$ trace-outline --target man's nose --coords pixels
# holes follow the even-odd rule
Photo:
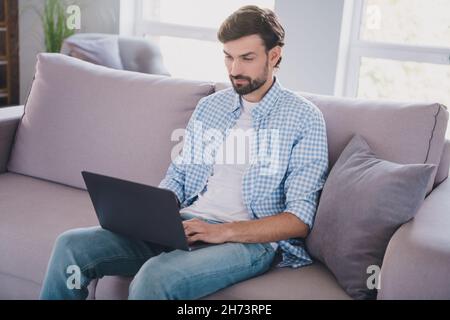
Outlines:
[[[240,62],[234,60],[231,66],[230,74],[234,77],[240,75],[242,70],[241,71],[241,66]]]

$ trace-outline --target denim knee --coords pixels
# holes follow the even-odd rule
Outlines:
[[[177,287],[179,282],[173,272],[166,265],[162,265],[156,259],[152,258],[144,264],[134,278],[129,287],[129,300],[172,300],[177,299]]]
[[[63,250],[63,252],[67,250],[69,250],[73,247],[72,244],[77,240],[75,240],[77,237],[77,233],[73,230],[69,230],[62,233],[56,238],[55,245],[55,251],[59,251]]]
[[[76,262],[80,264],[84,264],[83,258],[87,253],[87,248],[91,246],[88,242],[86,238],[83,234],[82,230],[78,229],[73,229],[64,232],[59,235],[55,241],[54,254],[58,257],[64,256],[64,257],[69,259],[69,261],[66,259],[62,259],[67,262]]]

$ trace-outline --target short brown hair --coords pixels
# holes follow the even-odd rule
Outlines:
[[[218,32],[218,38],[220,42],[225,43],[229,41],[236,40],[242,37],[257,34],[262,38],[267,52],[277,46],[283,47],[284,43],[285,31],[275,13],[269,9],[263,9],[253,5],[249,5],[240,8],[226,19],[221,26]],[[275,67],[275,68],[279,68],[282,58],[280,58]]]

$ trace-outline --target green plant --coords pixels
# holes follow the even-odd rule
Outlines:
[[[41,14],[41,19],[44,31],[46,52],[60,52],[63,41],[68,37],[74,34],[76,32],[68,28],[66,21],[67,21],[67,16],[65,10],[65,5],[59,0],[46,0],[45,5],[44,12],[42,16]]]

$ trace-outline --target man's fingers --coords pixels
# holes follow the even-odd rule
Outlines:
[[[187,238],[188,238],[188,243],[193,243],[199,241],[204,241],[204,238],[207,232],[206,228],[207,224],[201,220],[199,219],[193,219],[189,220],[183,221],[184,230]]]
[[[188,237],[194,235],[194,234],[198,234],[199,233],[193,230],[187,229],[185,229],[185,233],[187,237],[188,235]]]
[[[188,243],[191,244],[202,240],[202,235],[200,234],[194,234],[196,235],[189,236],[188,239]]]
[[[185,225],[184,229],[186,236],[190,236],[194,234],[196,234],[202,232],[203,228],[202,230],[201,226],[193,225]]]
[[[204,230],[204,222],[200,221],[202,220],[192,219],[194,220],[183,221],[183,226],[185,230],[191,230],[196,232],[200,232]]]

